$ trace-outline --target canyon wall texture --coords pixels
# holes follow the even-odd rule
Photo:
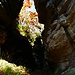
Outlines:
[[[48,62],[61,63],[63,64],[61,65],[63,69],[68,65],[73,66],[75,65],[74,62],[75,64],[75,0],[34,0],[35,2],[35,6],[38,13],[39,18],[39,22],[45,24],[45,29],[43,33],[42,32],[43,37],[43,41],[45,46],[45,56]],[[67,64],[64,62],[68,62],[68,64]],[[66,65],[63,65],[64,64]]]
[[[40,22],[45,24],[45,29],[43,35],[43,40],[46,47],[46,56],[48,59],[49,60],[55,62],[59,62],[68,60],[68,59],[74,48],[75,36],[75,21],[74,23],[75,19],[75,1],[73,0],[60,0],[62,1],[58,0],[57,1],[55,0],[37,0],[37,3],[34,4],[37,4],[36,7],[39,17],[39,20]]]

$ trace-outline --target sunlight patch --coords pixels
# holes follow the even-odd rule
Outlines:
[[[31,75],[27,72],[30,72],[25,68],[27,67],[19,66],[14,65],[16,64],[9,63],[9,62],[2,59],[0,59],[0,72],[4,73],[0,75]]]
[[[24,0],[23,3],[23,7],[22,7],[18,17],[18,27],[17,28],[21,35],[27,37],[29,42],[30,42],[32,46],[34,45],[34,41],[36,41],[36,38],[40,36],[41,36],[41,34],[44,29],[44,25],[39,23],[38,18],[38,13],[36,11],[33,0]]]

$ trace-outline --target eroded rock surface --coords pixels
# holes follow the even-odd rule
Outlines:
[[[37,11],[38,9],[39,17],[40,18],[39,20],[41,19],[42,20],[42,24],[43,22],[41,15],[42,17],[43,15],[41,13],[45,14],[46,12],[46,15],[44,15],[45,18],[46,16],[45,20],[46,20],[44,24],[45,24],[45,29],[43,37],[44,37],[43,41],[44,41],[46,48],[46,56],[48,59],[48,60],[57,62],[62,61],[68,60],[68,58],[72,52],[73,48],[72,42],[73,43],[75,39],[74,34],[75,36],[75,22],[74,24],[75,18],[75,1],[73,0],[63,0],[59,1],[59,0],[58,1],[54,0],[50,0],[46,1],[44,0],[40,1],[38,0]],[[46,11],[42,12],[40,7],[39,8],[39,3],[41,3],[46,8],[41,9]],[[46,3],[45,6],[43,3],[45,2]]]
[[[45,53],[46,59],[50,62],[60,63],[65,64],[65,62],[69,61],[69,63],[68,64],[63,67],[65,67],[70,64],[70,66],[73,66],[74,64],[75,56],[74,58],[75,54],[75,0],[44,0],[38,1],[40,0],[34,0],[38,3],[35,3],[37,11],[39,16],[39,20],[40,22],[45,24],[45,29],[43,33],[43,39],[45,46],[45,50],[46,48]],[[39,5],[40,3],[41,5],[40,7]],[[44,6],[43,8],[42,6],[43,4]],[[45,1],[45,5],[44,3]],[[42,8],[42,12],[41,10]],[[43,15],[44,13],[44,17]]]

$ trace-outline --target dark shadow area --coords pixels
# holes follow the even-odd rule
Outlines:
[[[35,61],[35,57],[37,58],[38,58],[39,61],[39,63],[41,63],[43,59],[40,59],[40,56],[44,54],[42,52],[38,52],[43,50],[40,49],[42,49],[41,44],[42,46],[40,39],[37,43],[38,47],[36,47],[32,49],[32,47],[28,41],[28,40],[27,38],[22,36],[16,28],[17,26],[16,21],[16,17],[18,17],[19,12],[23,4],[23,0],[1,0],[0,3],[1,3],[0,6],[0,32],[1,30],[0,35],[1,36],[0,39],[1,39],[0,42],[1,50],[1,54],[2,58],[12,63],[15,63],[17,65],[22,65],[27,67],[28,68],[34,69],[38,68],[38,64],[36,62],[38,61]],[[33,51],[35,54],[36,52],[36,55],[35,55],[33,55]],[[37,52],[37,49],[40,51]],[[44,57],[43,55],[41,58]],[[35,56],[38,55],[38,56],[39,57]],[[41,67],[40,64],[39,66]],[[41,65],[43,65],[42,63]]]

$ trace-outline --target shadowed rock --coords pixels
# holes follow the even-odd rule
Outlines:
[[[74,37],[75,33],[75,21],[74,23],[75,19],[75,0],[39,0],[41,1],[37,0],[35,4],[39,17],[39,20],[40,22],[45,24],[45,29],[43,33],[43,41],[45,45],[45,55],[48,62],[58,63],[60,64],[60,68],[61,70],[65,70],[66,69],[70,66],[71,63],[71,66],[74,65],[74,60],[73,62],[75,50],[75,35]],[[63,63],[64,64],[66,65],[64,67],[64,69],[61,67]],[[61,74],[61,71],[59,69],[60,73],[60,74],[56,74],[59,75]],[[66,62],[70,62],[67,64],[64,63]],[[41,7],[40,5],[41,3]],[[43,8],[42,6],[43,4]],[[42,12],[41,10],[42,8]]]

